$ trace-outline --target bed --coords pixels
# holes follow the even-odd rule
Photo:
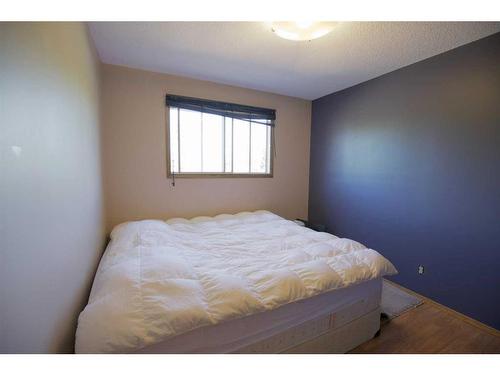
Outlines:
[[[109,243],[99,265],[87,305],[79,316],[75,346],[76,353],[212,353],[345,352],[371,338],[379,329],[381,277],[397,273],[393,265],[377,252],[355,241],[308,229],[267,211],[256,211],[189,219],[149,220],[122,223],[113,229]]]

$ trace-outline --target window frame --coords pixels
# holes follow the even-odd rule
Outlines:
[[[166,147],[167,155],[166,159],[167,163],[167,179],[178,178],[274,178],[274,158],[275,154],[274,152],[275,126],[270,126],[270,137],[269,141],[270,143],[269,150],[270,148],[269,173],[243,173],[221,172],[184,172],[172,173],[171,168],[171,160],[170,127],[170,111],[171,107],[167,105],[166,107]]]

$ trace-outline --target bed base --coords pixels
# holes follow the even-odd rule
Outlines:
[[[344,324],[335,324],[336,314],[332,314],[290,329],[286,331],[261,341],[235,351],[234,353],[249,354],[268,354],[275,353],[306,354],[311,353],[322,354],[345,353],[353,349],[376,336],[380,331],[380,309],[379,307],[363,315]]]

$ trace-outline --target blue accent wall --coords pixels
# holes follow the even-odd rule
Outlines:
[[[351,238],[377,250],[393,262],[400,272],[393,280],[440,303],[500,330],[500,32],[491,36],[419,62],[358,85],[315,100],[312,107],[311,159],[310,172],[309,221],[326,225],[328,231],[338,236]],[[425,273],[419,276],[417,269],[419,264],[425,265]]]

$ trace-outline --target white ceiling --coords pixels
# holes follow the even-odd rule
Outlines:
[[[329,35],[313,41],[297,42],[282,39],[273,34],[266,23],[260,22],[98,22],[88,24],[101,60],[106,63],[190,77],[308,99],[314,99],[364,81],[500,31],[500,22],[342,22]]]

